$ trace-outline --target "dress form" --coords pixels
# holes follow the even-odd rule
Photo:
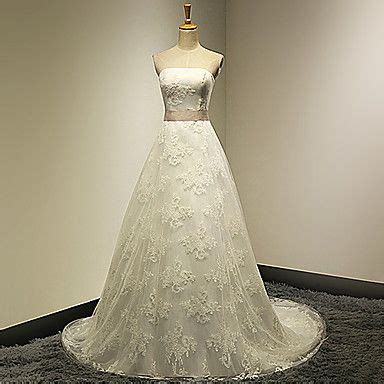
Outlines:
[[[157,74],[158,74],[165,68],[175,67],[182,68],[197,67],[206,69],[211,72],[214,77],[217,77],[223,65],[224,59],[224,55],[206,48],[201,45],[199,41],[199,33],[198,26],[192,23],[190,18],[191,4],[184,4],[185,16],[185,22],[179,26],[179,32],[177,44],[171,48],[154,54],[152,56]]]

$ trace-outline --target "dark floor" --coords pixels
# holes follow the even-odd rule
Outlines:
[[[384,383],[384,300],[378,300],[340,296],[336,296],[325,293],[299,289],[281,284],[265,283],[270,295],[283,298],[293,299],[310,305],[319,311],[327,323],[327,338],[315,356],[300,366],[253,381],[265,383],[285,383],[289,382],[312,383]],[[60,345],[59,334],[42,339],[37,339],[27,345],[0,348],[0,383],[7,383],[35,382],[44,383],[59,382],[76,383],[114,383],[132,382],[123,377],[110,374],[106,374],[81,366],[66,356]]]

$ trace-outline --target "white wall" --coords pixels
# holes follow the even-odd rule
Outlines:
[[[256,256],[260,263],[376,281],[384,281],[384,69],[384,2],[380,0],[292,0],[288,1],[264,0],[228,0],[227,5],[227,151],[243,204]]]
[[[183,21],[182,8],[183,1],[164,0],[159,1],[93,0],[62,1],[42,0],[2,0],[0,4],[0,210],[0,253],[1,257],[0,290],[0,328],[11,325],[93,299],[100,295],[124,212],[143,163],[162,121],[163,108],[157,79],[150,55],[176,44],[179,24]],[[194,1],[193,18],[200,26],[201,43],[208,48],[225,53],[225,1],[215,0],[210,2]],[[225,70],[217,83],[212,102],[212,121],[223,143],[225,138]]]

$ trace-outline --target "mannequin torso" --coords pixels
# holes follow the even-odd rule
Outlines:
[[[152,56],[155,68],[158,75],[163,69],[171,67],[183,68],[186,67],[195,67],[207,69],[216,78],[222,68],[224,60],[224,55],[208,49],[200,45],[198,35],[198,28],[191,30],[185,30],[179,29],[179,36],[177,45],[171,48],[161,52],[155,53]]]

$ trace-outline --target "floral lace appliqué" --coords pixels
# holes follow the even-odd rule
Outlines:
[[[166,103],[167,104],[174,106],[180,105],[188,95],[194,95],[196,91],[190,86],[185,84],[181,84],[177,81],[173,81],[175,82],[165,84],[161,84],[161,89],[163,93]]]
[[[201,260],[205,259],[209,253],[217,244],[216,240],[212,237],[207,234],[207,230],[201,222],[197,229],[196,233],[186,236],[181,240],[181,244],[186,248],[186,253],[189,255],[194,255],[196,259]]]
[[[241,325],[243,329],[255,335],[259,332],[258,331],[262,328],[262,321],[261,317],[262,311],[261,309],[254,309],[252,312],[246,311],[246,315],[244,320],[242,321]]]
[[[208,101],[207,98],[203,97],[201,97],[200,99],[199,97],[198,104],[198,110],[206,110],[207,108]]]
[[[215,195],[215,199],[214,203],[207,206],[203,211],[204,215],[212,218],[215,224],[219,226],[220,224],[220,220],[223,215],[224,211],[224,196],[222,191],[218,190]]]
[[[123,261],[128,259],[130,254],[135,250],[136,246],[136,244],[134,240],[135,236],[135,228],[136,227],[132,226],[129,231],[124,240],[121,244],[121,252]]]
[[[139,182],[138,188],[136,196],[138,201],[144,203],[150,200],[154,195],[154,187],[152,183],[148,180],[142,178]]]
[[[165,139],[165,145],[163,153],[163,158],[168,160],[169,164],[175,166],[181,163],[182,159],[186,156],[192,154],[193,148],[184,143],[180,142],[178,135],[174,134],[168,139]]]
[[[212,174],[216,177],[219,175],[225,178],[229,177],[228,176],[225,170],[224,164],[222,159],[220,155],[218,154],[209,159],[209,167],[211,170]]]
[[[258,274],[254,273],[255,274],[250,275],[248,279],[244,281],[244,287],[251,297],[252,296],[261,293],[263,288],[261,284],[261,279]]]
[[[239,235],[242,236],[244,236],[244,229],[241,219],[240,221],[240,217],[236,217],[232,219],[229,224],[229,232],[232,238],[233,238]]]
[[[167,175],[161,175],[160,177],[158,189],[160,191],[164,191],[166,186],[169,182],[170,181],[170,177]]]
[[[171,266],[167,266],[163,272],[161,273],[159,277],[162,283],[163,288],[171,287],[171,289],[174,293],[178,293],[184,290],[184,289],[187,284],[191,284],[195,282],[196,276],[190,271],[186,270],[182,268],[182,263],[177,259]]]
[[[142,306],[141,311],[145,315],[149,322],[155,325],[159,324],[159,319],[163,318],[167,319],[169,312],[172,307],[172,304],[165,301],[161,298],[157,298],[157,294],[155,288],[150,295],[150,301]]]
[[[153,272],[148,271],[144,271],[142,276],[136,277],[131,274],[126,276],[124,283],[124,287],[122,290],[122,295],[127,294],[131,292],[135,292],[137,293],[142,291],[144,287],[146,287],[150,278],[154,276]]]
[[[228,256],[227,261],[228,266],[231,271],[237,266],[241,266],[241,267],[245,266],[245,255],[249,252],[245,249],[238,249],[233,247],[229,241],[228,240],[225,244],[226,250]]]
[[[240,249],[235,249],[229,242],[225,242],[225,253],[219,252],[216,257],[216,266],[210,269],[210,271],[204,274],[206,281],[212,282],[216,283],[218,288],[222,291],[224,285],[230,285],[230,272],[233,274],[237,269],[239,267],[245,267],[245,262],[244,257],[248,250]]]
[[[170,204],[166,204],[162,207],[160,211],[162,218],[162,223],[168,222],[172,228],[176,228],[180,227],[186,219],[191,218],[194,212],[192,208],[180,205],[181,200],[179,196],[173,195],[172,201]]]
[[[208,294],[206,290],[202,288],[195,297],[193,294],[190,299],[186,301],[180,303],[182,307],[186,310],[186,317],[194,317],[197,323],[204,324],[210,320],[215,311],[220,311],[221,307],[217,301],[208,301]]]
[[[165,355],[169,364],[171,364],[172,368],[174,374],[179,375],[187,375],[184,365],[183,357],[189,357],[190,353],[194,353],[196,350],[197,343],[193,337],[194,336],[190,336],[184,335],[183,330],[181,323],[177,320],[174,328],[168,331],[166,335],[160,337],[160,341],[163,343],[165,350]]]
[[[159,375],[158,371],[157,370],[157,364],[155,360],[153,360],[151,364],[150,373],[151,375],[155,377]]]
[[[260,359],[257,355],[257,351],[253,348],[246,342],[244,345],[244,350],[241,362],[241,364],[244,369],[248,374],[257,375],[261,373],[261,363]]]
[[[162,236],[160,235],[156,235],[155,231],[151,231],[150,234],[149,238],[149,242],[147,250],[147,258],[153,263],[157,263],[161,257],[165,256],[167,249],[168,245],[168,241]]]
[[[153,337],[153,336],[144,332],[141,328],[138,319],[137,315],[133,314],[127,317],[127,327],[131,335],[131,337],[128,344],[127,343],[125,354],[131,362],[135,362],[139,355],[145,356],[147,348],[147,345]]]
[[[231,354],[235,354],[237,351],[237,341],[241,334],[240,332],[234,331],[223,322],[220,327],[217,333],[211,334],[209,339],[205,341],[208,349],[212,349],[222,354],[219,358],[221,362],[225,367],[230,368],[232,363],[231,358]]]
[[[206,171],[203,162],[199,160],[194,167],[194,168],[178,176],[177,179],[181,180],[184,185],[184,190],[192,190],[196,195],[200,195],[206,192],[206,187],[211,184],[213,184],[213,175],[209,172]]]
[[[224,285],[228,285],[229,283],[229,274],[228,276],[226,265],[224,261],[224,256],[219,254],[217,257],[217,265],[215,268],[211,268],[210,271],[204,274],[205,279],[209,282],[213,282],[217,285],[218,289],[222,291],[224,287]]]

